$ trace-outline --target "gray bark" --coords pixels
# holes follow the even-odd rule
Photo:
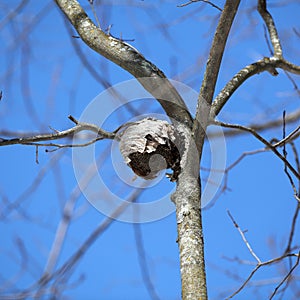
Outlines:
[[[107,34],[97,27],[87,15],[77,0],[55,0],[60,9],[66,16],[74,27],[81,38],[89,47],[98,53],[116,64],[133,75],[141,84],[149,92],[157,99],[164,109],[169,117],[192,127],[192,118],[184,102],[179,94],[166,77],[164,73],[148,60],[132,46]]]

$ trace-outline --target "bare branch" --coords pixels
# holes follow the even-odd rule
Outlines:
[[[276,147],[266,140],[254,130],[251,128],[246,127],[241,125],[236,124],[232,124],[224,123],[219,121],[215,121],[214,124],[217,125],[228,128],[233,128],[245,131],[250,133],[254,136],[260,141],[269,149],[273,152],[275,153],[275,155],[281,159],[298,180],[300,180],[300,175],[294,168],[287,160],[276,148]]]
[[[5,221],[9,218],[9,216],[14,210],[18,211],[18,213],[26,217],[28,217],[23,209],[21,204],[33,194],[40,185],[45,178],[45,174],[47,174],[51,168],[55,166],[63,155],[65,151],[62,151],[52,156],[45,166],[42,167],[36,175],[32,182],[16,199],[5,206],[6,207],[1,210],[0,216],[0,220]]]
[[[258,7],[257,5],[258,10],[266,25],[269,33],[272,45],[274,49],[274,56],[278,58],[282,58],[282,49],[280,41],[274,21],[271,15],[268,11],[267,9],[266,0],[258,0]]]
[[[117,218],[129,205],[137,200],[141,195],[145,189],[141,188],[142,189],[137,189],[131,193],[126,201],[125,201],[118,207],[113,212],[113,213],[97,226],[97,227],[76,250],[65,262],[61,267],[52,273],[48,274],[49,273],[44,273],[40,279],[38,283],[39,286],[45,286],[52,280],[56,278],[63,278],[71,275],[69,274],[84,255],[85,255],[88,250],[101,234],[108,229]],[[146,185],[140,186],[145,187]]]
[[[1,20],[0,25],[0,30],[9,22],[22,11],[24,7],[28,4],[29,0],[22,0],[18,5],[18,6],[14,8]]]
[[[274,76],[278,75],[278,73],[273,71],[277,69],[275,68],[280,68],[286,71],[300,75],[300,66],[297,66],[289,62],[282,58],[278,60],[270,58],[265,58],[257,62],[247,66],[238,72],[226,85],[217,96],[214,100],[211,111],[211,119],[218,115],[221,110],[226,103],[232,95],[247,79],[256,74],[258,74],[264,71],[268,71]]]
[[[233,298],[236,295],[246,286],[253,276],[261,266],[262,265],[257,265],[251,272],[247,278],[244,282],[233,294],[226,298],[226,300],[229,299]]]
[[[282,50],[276,27],[272,17],[267,10],[266,5],[266,0],[258,0],[258,10],[266,24],[270,37],[272,45],[274,49],[274,54],[271,58],[266,57],[258,61],[247,66],[238,72],[225,86],[213,101],[210,117],[212,119],[219,114],[219,113],[228,100],[237,89],[239,87],[249,78],[254,75],[262,72],[267,71],[274,76],[278,75],[276,68],[281,68],[282,70],[300,75],[300,67],[284,59],[282,55]]]
[[[160,300],[160,298],[158,295],[154,285],[152,281],[146,259],[146,255],[143,241],[142,236],[141,225],[138,223],[134,223],[136,224],[133,224],[134,233],[138,255],[138,259],[141,270],[143,280],[149,295],[150,296],[152,300]]]
[[[220,92],[214,100],[212,105],[210,117],[212,119],[217,115],[218,115],[221,110],[226,103],[232,95],[246,80],[256,74],[258,74],[264,71],[269,71],[270,74],[274,76],[278,75],[276,68],[280,68],[286,71],[300,75],[300,66],[297,66],[289,62],[282,58],[278,59],[274,58],[269,58],[265,57],[265,58],[247,66],[238,72],[225,86]]]
[[[283,137],[282,141],[280,141],[281,146],[282,144],[283,150],[283,155],[286,160],[287,158],[287,153],[288,155],[286,148],[286,141],[287,141],[292,138],[295,133],[297,133],[300,126],[290,134],[287,137],[286,134],[286,120],[285,115],[286,117],[286,111],[283,111]],[[284,166],[284,172],[287,176],[294,191],[294,195],[297,197],[298,195],[296,187],[294,183],[294,181],[288,170],[286,163]],[[299,170],[299,166],[297,166],[298,168],[298,172],[300,175]],[[297,158],[297,154],[296,152],[296,156]]]
[[[54,146],[62,148],[63,147],[73,147],[77,145],[70,145],[48,144],[38,144],[38,142],[44,141],[55,140],[73,136],[76,133],[86,130],[97,133],[100,136],[95,139],[91,142],[95,142],[97,140],[106,138],[107,139],[115,139],[117,134],[109,132],[104,130],[96,125],[83,122],[79,122],[71,116],[68,118],[73,121],[77,125],[69,129],[62,131],[56,131],[55,133],[45,134],[38,134],[34,136],[17,138],[9,139],[0,138],[0,146],[4,146],[18,144],[27,145],[50,146]],[[86,143],[79,146],[85,146],[91,143]]]
[[[217,9],[220,11],[222,11],[222,9],[218,6],[212,2],[207,0],[191,0],[187,2],[176,6],[179,7],[184,7],[189,5],[193,3],[199,2],[203,2],[208,4]]]
[[[192,118],[182,98],[172,85],[166,78],[165,74],[133,47],[127,43],[104,33],[101,29],[97,27],[87,15],[77,0],[56,0],[57,4],[67,17],[74,27],[83,41],[92,49],[101,55],[115,63],[133,75],[142,85],[145,89],[157,99],[164,109],[169,117],[191,127],[192,125]],[[162,81],[155,81],[156,77],[166,79],[162,86]]]
[[[285,248],[285,253],[287,253],[291,250],[291,246],[293,241],[294,236],[296,227],[296,224],[298,217],[300,209],[300,202],[297,202],[296,208],[292,219],[290,233],[289,232],[289,237],[286,249]]]
[[[296,167],[298,171],[299,174],[300,172],[300,165],[299,154],[297,150],[294,142],[291,142],[290,145],[294,156]],[[293,180],[292,185],[292,187],[294,191],[294,196],[300,206],[300,180],[298,180],[298,189],[296,186]]]
[[[296,268],[298,265],[300,261],[300,250],[297,257],[297,259],[294,265],[289,271],[287,274],[278,285],[274,290],[272,294],[269,299],[273,299],[273,298],[276,294],[278,290],[282,285],[284,282],[288,280],[292,273]]]
[[[297,266],[299,263],[299,259],[300,253],[289,253],[264,262],[258,263],[240,287],[232,294],[228,297],[225,299],[230,299],[237,295],[249,282],[254,275],[261,267],[277,263],[281,261],[286,258],[295,257],[297,258],[295,265],[294,265],[282,281],[283,282],[286,280]]]
[[[225,47],[231,27],[239,5],[241,0],[227,0],[223,10],[215,33],[213,41],[208,58],[204,76],[201,87],[198,101],[198,105],[196,113],[196,121],[193,126],[193,133],[195,134],[197,142],[199,139],[199,144],[201,148],[205,137],[205,133],[208,122],[214,93],[217,80],[224,51]],[[200,153],[201,156],[201,150]]]
[[[219,193],[211,200],[209,204],[205,206],[204,210],[207,210],[214,206],[217,201],[221,195],[222,194],[226,191],[230,191],[231,190],[229,186],[228,187],[229,175],[229,171],[232,169],[242,161],[245,157],[268,151],[266,148],[262,148],[264,149],[258,149],[256,150],[243,152],[239,158],[237,159],[224,170],[220,170],[218,171],[224,173],[224,178],[222,186],[220,189]],[[210,171],[211,169],[212,168],[207,168],[201,167],[201,170]],[[214,170],[215,172],[219,170]]]
[[[74,144],[76,143],[70,144],[66,144],[48,143],[34,143],[31,145],[35,145],[39,147],[41,146],[48,147],[55,147],[55,149],[46,149],[45,152],[49,152],[48,153],[56,151],[59,149],[64,148],[68,148],[85,147],[91,145],[95,143],[100,140],[103,140],[103,137],[99,137],[92,139],[86,143],[82,143]],[[31,144],[26,144],[29,145]]]
[[[111,85],[106,78],[102,75],[96,70],[95,66],[90,63],[87,56],[82,50],[80,45],[76,39],[72,36],[73,30],[71,24],[67,21],[69,20],[65,19],[66,28],[70,37],[70,40],[75,51],[85,68],[92,76],[95,80],[99,82],[103,87],[107,88],[111,87]]]
[[[270,129],[278,128],[282,126],[282,118],[278,118],[278,119],[271,120],[264,123],[259,124],[257,123],[253,123],[246,126],[247,127],[252,129],[258,132],[261,132]],[[286,124],[291,124],[297,122],[299,122],[300,116],[300,110],[298,110],[291,113],[286,116]],[[233,129],[230,130],[226,130],[223,134],[227,137],[235,137],[247,133],[244,131]],[[289,142],[298,138],[300,133],[297,126],[297,128],[293,131],[298,131],[298,133],[293,133],[291,138],[289,138]],[[218,133],[212,133],[214,132],[210,133],[210,137],[219,137]],[[282,145],[278,145],[276,146],[280,146]]]
[[[97,171],[94,164],[90,164],[80,181],[71,192],[69,198],[66,202],[64,206],[62,214],[62,218],[57,227],[55,236],[48,258],[47,262],[45,266],[43,274],[40,278],[47,278],[55,271],[55,267],[57,263],[68,229],[74,216],[75,209],[77,201],[81,194],[83,189],[89,184],[91,180],[95,175]],[[47,281],[40,280],[40,284],[39,289],[40,290],[46,285]],[[97,166],[99,162],[101,161],[97,161]],[[102,160],[102,154],[101,157]]]
[[[292,84],[294,88],[294,90],[298,93],[296,94],[300,95],[300,91],[295,81],[291,75],[286,71],[284,71],[286,75]]]
[[[269,58],[265,58],[261,60],[251,64],[247,66],[242,69],[235,75],[233,77],[225,86],[216,97],[213,102],[211,109],[210,118],[213,119],[217,116],[223,107],[235,91],[249,78],[254,75],[270,69],[270,67],[274,68]]]
[[[285,137],[281,140],[274,144],[272,145],[275,147],[279,147],[284,145],[290,142],[294,139],[299,136],[300,126],[300,124],[297,128],[292,131],[289,135]]]
[[[240,234],[249,251],[253,257],[254,257],[258,264],[261,264],[261,261],[255,253],[247,240],[244,233],[241,229],[238,224],[235,220],[231,214],[229,210],[227,210],[227,214],[228,214],[235,227],[236,227]]]
[[[288,61],[283,58],[279,60],[277,60],[279,61],[275,64],[279,66],[277,67],[280,68],[284,70],[295,74],[300,75],[300,66],[294,64]]]

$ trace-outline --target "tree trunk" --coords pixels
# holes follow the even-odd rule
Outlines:
[[[201,213],[201,191],[200,164],[206,133],[206,129],[210,121],[211,104],[212,102],[218,75],[227,39],[240,2],[240,0],[227,0],[219,20],[207,62],[206,68],[200,91],[196,115],[196,119],[194,120],[192,132],[188,132],[178,129],[184,137],[186,149],[181,163],[182,173],[179,177],[176,191],[171,199],[175,202],[176,207],[178,242],[180,254],[180,265],[182,288],[182,300],[195,299],[199,299],[203,300],[207,299],[207,290],[205,266],[203,231]]]
[[[179,176],[175,193],[171,197],[176,206],[176,212],[178,239],[178,243],[180,255],[180,265],[182,289],[182,299],[200,299],[204,300],[207,299],[207,292],[204,253],[204,244],[202,228],[201,211],[201,189],[199,173],[200,169],[199,158],[199,152],[189,129],[182,126],[178,125],[177,129],[183,140],[185,145],[185,149],[182,156],[181,161],[182,172]]]
[[[178,235],[178,243],[180,255],[180,265],[182,289],[182,299],[207,299],[206,275],[205,271],[204,250],[204,243],[202,229],[201,211],[199,207],[200,191],[200,179],[187,174],[181,174],[177,190],[173,197],[173,199],[176,204],[177,227]]]

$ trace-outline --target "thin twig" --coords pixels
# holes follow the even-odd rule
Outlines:
[[[120,206],[115,209],[109,217],[108,217],[102,222],[98,226],[77,249],[65,262],[59,269],[54,272],[50,274],[44,274],[42,278],[38,281],[37,285],[39,286],[41,285],[45,286],[47,284],[52,280],[56,278],[63,278],[70,275],[73,269],[79,261],[85,254],[91,246],[104,231],[108,229],[117,218],[129,205],[137,200],[145,190],[141,188],[142,189],[137,189],[129,196],[127,200],[123,202]]]
[[[232,294],[228,297],[225,299],[230,299],[237,295],[249,282],[253,276],[261,267],[277,263],[286,258],[295,257],[297,257],[297,262],[299,259],[299,253],[288,253],[290,254],[285,254],[281,256],[275,258],[261,263],[256,265],[256,267],[252,270],[247,278],[239,288]]]
[[[278,290],[287,279],[288,281],[288,279],[291,275],[294,270],[295,270],[298,265],[300,261],[300,250],[297,257],[297,259],[294,265],[289,271],[287,274],[278,285],[274,290],[272,294],[269,299],[271,300],[276,294]]]
[[[266,26],[262,27],[264,28],[264,35],[269,51],[271,56],[275,55],[274,54],[273,50],[272,49],[272,45],[271,47],[270,41],[268,37],[267,27]]]
[[[295,137],[297,133],[297,137],[300,130],[300,125],[295,129],[287,136],[286,136],[281,140],[273,144],[274,147],[278,147],[285,146],[287,142],[288,143],[295,138]],[[285,122],[286,124],[286,121]]]
[[[34,193],[46,176],[45,176],[49,171],[53,167],[56,165],[64,154],[64,150],[52,156],[45,166],[42,167],[36,175],[31,184],[13,201],[8,204],[3,208],[1,209],[0,216],[0,220],[4,222],[8,219],[10,214],[16,209],[19,213],[24,215],[25,213],[22,208],[22,203],[27,199]]]
[[[73,189],[70,194],[69,198],[66,202],[64,206],[62,214],[62,218],[58,225],[53,243],[51,249],[49,253],[48,258],[43,274],[41,278],[49,276],[53,272],[58,260],[67,232],[69,226],[71,222],[74,217],[74,213],[76,204],[82,192],[91,181],[97,171],[94,164],[89,165],[84,174],[78,183]],[[97,159],[97,166],[101,165],[108,153],[105,152]],[[43,283],[40,284],[39,290],[44,287]]]
[[[244,233],[231,214],[229,210],[227,210],[227,214],[228,214],[235,227],[236,227],[240,234],[250,253],[255,259],[259,265],[260,263],[261,265],[261,261],[258,257],[253,250],[251,246],[247,240]]]
[[[5,17],[1,20],[0,25],[0,30],[8,23],[20,13],[25,7],[29,2],[29,0],[22,0],[18,5],[17,7],[11,7],[11,11],[5,15],[4,13],[4,15]]]
[[[69,115],[69,119],[77,125],[67,130],[61,131],[56,131],[55,133],[45,134],[38,134],[34,136],[17,138],[8,139],[0,138],[0,146],[4,146],[18,144],[27,145],[50,146],[63,147],[63,145],[53,144],[38,144],[38,142],[45,141],[60,139],[67,137],[72,137],[76,133],[87,130],[97,133],[100,136],[96,138],[103,139],[103,138],[110,139],[115,139],[117,134],[108,132],[97,126],[98,125],[83,122],[79,122],[73,117]],[[78,146],[85,146],[91,143],[86,143],[88,144],[77,145]],[[70,148],[70,145],[65,146]]]
[[[35,154],[36,159],[35,160],[37,164],[39,164],[38,153],[39,155],[38,149],[39,151],[38,146],[39,145],[36,145],[36,149]]]
[[[212,170],[215,172],[220,172],[224,173],[224,177],[222,186],[220,189],[219,193],[207,204],[203,210],[207,210],[214,206],[217,201],[222,194],[227,191],[231,191],[230,187],[228,185],[229,171],[239,164],[245,157],[268,151],[265,147],[261,149],[255,149],[257,150],[243,152],[240,157],[239,157],[231,164],[224,170]],[[211,168],[200,167],[202,171],[211,171]]]
[[[94,16],[99,29],[101,29],[101,28],[98,16],[97,15],[94,4],[94,1],[93,0],[89,0],[90,5]]]
[[[230,296],[226,298],[226,300],[229,299],[233,298],[235,296],[246,286],[253,276],[262,265],[257,265],[251,272],[247,278],[239,288],[232,294]]]
[[[296,226],[296,224],[298,217],[300,209],[300,181],[299,179],[298,190],[297,189],[292,180],[292,186],[294,190],[294,195],[297,201],[297,203],[295,211],[293,216],[292,221],[289,237],[286,249],[285,248],[285,253],[287,253],[291,250]],[[298,153],[295,147],[294,143],[291,144],[295,158],[295,162],[297,167],[297,169],[300,174],[300,163]]]
[[[292,222],[289,237],[288,241],[287,246],[284,252],[287,253],[291,250],[292,247],[291,247],[293,240],[294,235],[296,226],[296,224],[298,217],[300,208],[300,204],[298,201],[296,207],[292,220]]]
[[[270,129],[278,128],[282,126],[282,118],[278,118],[278,119],[271,120],[260,124],[254,123],[253,123],[246,126],[253,129],[253,130],[261,132]],[[300,115],[300,110],[296,110],[286,116],[286,124],[288,124],[299,123]],[[236,137],[246,133],[245,131],[237,130],[233,129],[231,130],[227,130],[222,133],[222,136],[229,137]],[[299,127],[298,127],[293,131],[299,131],[296,135],[296,133],[289,134],[294,138],[288,138],[289,142],[292,140],[296,139],[300,134]],[[211,134],[210,132],[210,137],[216,137],[220,136],[220,132],[215,132],[217,133],[212,132]],[[277,147],[281,145],[272,144]]]
[[[292,187],[294,191],[294,196],[300,205],[300,180],[298,180],[298,190],[293,180],[289,177],[290,182]],[[300,165],[298,152],[295,146],[294,142],[290,142],[290,145],[292,149],[294,155],[295,161],[295,163],[297,167],[298,172],[300,175]]]
[[[246,127],[241,125],[235,124],[231,124],[218,121],[215,121],[214,124],[217,125],[228,128],[233,128],[249,132],[250,133],[254,136],[260,141],[277,156],[282,160],[294,175],[296,178],[300,180],[300,175],[281,153],[270,143],[266,140],[254,130],[251,128]]]
[[[203,2],[208,4],[217,9],[220,11],[222,11],[222,8],[221,8],[212,2],[207,0],[191,0],[187,2],[176,6],[179,7],[184,7],[189,5],[193,3],[199,2]]]
[[[286,148],[286,124],[285,117],[286,113],[287,112],[283,111],[283,138],[281,142],[281,145],[283,140],[283,155],[286,160],[287,160],[287,153],[288,155]],[[297,195],[297,192],[293,179],[288,170],[286,163],[285,162],[284,168],[284,172],[287,176],[294,191],[294,194]],[[299,167],[298,169],[298,174],[299,172]],[[295,131],[291,133],[293,134]],[[299,129],[300,127],[300,126],[298,127]],[[291,136],[291,135],[292,134],[288,135]]]
[[[292,84],[294,89],[297,93],[299,95],[300,95],[300,91],[297,84],[291,75],[286,71],[284,71],[285,74],[288,78]]]
[[[134,224],[133,225],[134,233],[136,244],[137,251],[138,255],[138,259],[141,270],[143,281],[150,296],[152,300],[159,300],[160,298],[157,293],[155,286],[152,281],[146,259],[146,254],[142,237],[141,224],[137,223],[136,223]]]
[[[85,147],[95,143],[100,140],[103,140],[103,137],[98,137],[96,138],[91,140],[85,143],[73,144],[66,144],[48,143],[35,143],[34,145],[40,146],[51,147],[57,147],[54,149],[46,149],[45,152],[54,152],[58,150],[58,149],[65,148],[70,148]],[[27,145],[29,145],[28,143]]]

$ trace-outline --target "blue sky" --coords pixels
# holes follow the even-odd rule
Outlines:
[[[31,0],[19,14],[6,23],[8,13],[14,10],[20,1],[2,1],[0,5],[0,81],[3,98],[0,103],[0,131],[9,130],[15,134],[50,131],[49,126],[60,131],[73,126],[67,115],[79,118],[89,103],[106,88],[99,82],[104,80],[113,85],[132,79],[131,75],[94,53],[78,39],[69,37],[75,32],[68,30],[61,14],[52,1]],[[93,207],[78,189],[73,167],[71,149],[46,152],[40,147],[37,165],[35,147],[15,145],[0,148],[1,171],[0,176],[0,229],[1,233],[0,252],[0,295],[30,288],[42,275],[61,219],[64,205],[74,199],[74,212],[55,269],[59,269],[106,217]],[[243,264],[237,260],[255,262],[227,214],[229,210],[243,230],[257,255],[264,261],[281,255],[286,245],[296,204],[287,176],[283,173],[283,164],[270,151],[246,157],[229,172],[227,190],[220,195],[213,206],[203,211],[203,218],[208,288],[210,299],[224,299],[236,290],[253,269],[253,265]],[[142,277],[140,261],[144,251],[151,280],[160,299],[180,299],[180,280],[175,213],[162,219],[138,225],[115,221],[103,232],[76,266],[60,299],[151,299]],[[95,8],[103,29],[112,25],[111,34],[126,39],[146,57],[164,71],[166,75],[189,86],[197,92],[200,87],[210,44],[219,14],[217,10],[200,2],[181,8],[176,7],[181,1],[157,1],[144,1],[98,1]],[[218,117],[224,121],[243,124],[261,123],[281,117],[284,109],[288,115],[299,108],[299,95],[286,75],[281,70],[276,78],[265,72],[249,79],[234,95]],[[264,26],[255,8],[255,1],[243,1],[228,41],[216,90],[218,92],[233,75],[246,65],[270,54],[264,35]],[[299,1],[270,1],[270,10],[275,19],[281,39],[285,57],[300,65],[299,44]],[[278,264],[260,270],[236,299],[267,299],[285,274],[287,265]],[[124,197],[135,191],[119,180],[111,161],[111,141],[99,141],[95,148],[101,175],[109,187]],[[107,130],[113,130],[130,119],[146,114],[163,114],[162,108],[153,100],[137,100],[133,104],[135,112],[122,108],[111,115],[105,124]],[[219,151],[226,154],[228,167],[243,153],[264,147],[250,135],[226,138],[226,148]],[[143,193],[140,200],[146,202],[173,189],[174,184],[163,178],[158,184]],[[266,139],[281,138],[283,129],[277,128],[262,133]],[[98,74],[96,79],[82,62],[74,45],[80,48],[83,56]],[[206,145],[203,167],[210,167],[210,151]],[[287,289],[282,299],[296,299],[292,286]],[[94,18],[88,2],[81,1],[89,15]],[[299,121],[287,126],[288,133],[299,125]],[[196,102],[190,99],[188,105],[194,111]],[[299,241],[299,224],[293,237]],[[294,163],[292,151],[288,147],[288,157]],[[299,85],[299,78],[293,76],[294,81]],[[223,1],[215,1],[219,6],[223,6]],[[294,143],[299,150],[299,140]],[[207,173],[203,171],[204,184]],[[111,103],[104,103],[106,109]],[[299,284],[293,287],[299,291]],[[8,206],[9,202],[18,206]]]

